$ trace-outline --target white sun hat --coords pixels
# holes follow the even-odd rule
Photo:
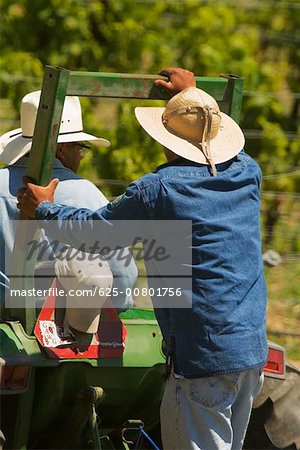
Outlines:
[[[20,158],[30,151],[31,147],[36,119],[40,98],[41,91],[35,91],[24,96],[22,100],[20,113],[21,127],[3,134],[0,138],[0,161],[8,165],[14,164]],[[78,97],[74,96],[66,96],[64,104],[60,128],[57,142],[60,143],[84,141],[91,141],[94,145],[107,147],[111,144],[108,140],[94,136],[83,131],[82,115],[80,102]]]
[[[108,262],[99,255],[91,254],[74,249],[69,249],[62,253],[55,263],[55,272],[58,279],[65,291],[66,299],[66,319],[68,324],[76,330],[87,333],[95,333],[98,329],[101,311],[101,307],[109,297],[113,283],[113,276]]]
[[[215,165],[229,160],[239,153],[244,147],[245,141],[243,133],[240,127],[231,117],[220,111],[219,107],[215,99],[204,91],[195,87],[190,87],[173,96],[167,104],[166,108],[154,107],[135,107],[135,114],[139,123],[152,138],[177,155],[194,162],[211,165],[213,173],[216,173]]]

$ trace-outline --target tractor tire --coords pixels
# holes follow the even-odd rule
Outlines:
[[[244,445],[244,449],[251,450],[266,450],[279,449],[300,450],[300,370],[292,365],[286,364],[286,379],[272,378],[266,375],[262,390],[254,403]]]

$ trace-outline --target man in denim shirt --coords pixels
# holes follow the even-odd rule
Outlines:
[[[28,217],[44,220],[45,227],[57,236],[61,235],[75,247],[79,245],[88,224],[91,241],[96,238],[96,226],[92,222],[102,221],[108,234],[114,228],[111,221],[126,220],[192,220],[192,304],[190,308],[156,308],[156,315],[164,336],[170,369],[161,408],[162,439],[165,450],[184,449],[242,449],[253,401],[262,386],[262,368],[267,360],[266,321],[266,293],[261,252],[260,221],[260,194],[261,172],[257,164],[243,151],[244,137],[240,128],[231,118],[221,113],[215,100],[203,91],[196,88],[193,74],[182,69],[168,68],[162,72],[169,77],[168,83],[160,80],[155,83],[174,95],[165,108],[136,108],[136,117],[147,133],[163,145],[168,162],[130,184],[122,198],[96,211],[81,210],[52,203],[58,180],[53,180],[45,189],[26,182],[26,187],[19,191],[20,208]]]
[[[22,99],[21,108],[21,128],[7,132],[0,137],[0,161],[8,165],[0,170],[0,289],[0,306],[4,305],[5,287],[9,288],[9,267],[14,244],[16,223],[20,213],[17,207],[17,192],[22,184],[22,179],[25,175],[28,162],[28,154],[31,148],[33,134],[40,97],[40,90],[28,94]],[[56,157],[54,161],[52,177],[60,179],[61,183],[55,194],[55,201],[67,205],[96,209],[106,205],[108,201],[102,192],[89,181],[77,175],[81,160],[85,155],[89,146],[85,143],[90,142],[95,145],[108,147],[110,143],[105,139],[94,136],[83,131],[81,105],[78,97],[66,97],[63,111],[57,148]],[[118,288],[118,292],[125,292],[126,288],[132,288],[136,282],[137,270],[133,257],[127,264],[115,255],[109,261],[114,277],[114,287]],[[133,302],[132,295],[121,294],[113,299],[116,307],[122,310],[132,307]],[[42,255],[42,261],[55,258],[55,254],[49,251]],[[45,272],[51,280],[52,270]],[[130,249],[123,250],[131,256]]]

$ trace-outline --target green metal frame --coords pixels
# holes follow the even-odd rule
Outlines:
[[[28,164],[27,175],[40,185],[44,185],[49,182],[56,150],[57,140],[65,96],[70,95],[97,97],[146,99],[169,99],[168,95],[154,85],[154,80],[165,77],[153,75],[115,74],[87,72],[76,72],[61,68],[46,66],[43,82],[41,98],[39,106],[31,151]],[[242,100],[243,79],[233,75],[221,75],[221,77],[214,78],[196,77],[197,86],[208,92],[218,101],[221,110],[238,121],[240,115]],[[19,270],[15,273],[23,273],[25,277],[19,277],[12,279],[11,288],[16,289],[28,289],[32,288],[33,281],[32,277],[35,258],[24,262],[25,248],[29,238],[26,234],[26,224],[20,220],[17,228],[15,248],[19,248],[18,252],[14,250],[12,261],[13,266]],[[33,297],[23,296],[18,306],[10,308],[10,317],[21,322],[27,334],[31,334],[36,320],[34,301]]]

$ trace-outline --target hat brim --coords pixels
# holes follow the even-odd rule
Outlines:
[[[26,138],[21,135],[23,129],[19,128],[8,132],[4,134],[0,137],[0,161],[8,165],[12,165],[13,164],[30,151],[32,143],[32,137]],[[103,138],[99,138],[90,134],[83,132],[74,132],[58,135],[58,138],[57,142],[60,143],[77,142],[84,141],[92,142],[94,146],[109,147],[111,142]]]
[[[162,145],[170,150],[177,155],[191,161],[203,164],[210,164],[207,160],[204,154],[199,147],[195,145],[191,142],[179,137],[168,130],[162,122],[162,115],[166,108],[154,107],[136,107],[135,112],[136,118],[142,127],[151,137]],[[219,131],[216,137],[210,140],[210,148],[213,162],[216,164],[228,161],[238,154],[243,149],[245,142],[244,134],[238,124],[229,116],[224,113],[220,113],[221,117],[221,122]]]
[[[12,165],[23,156],[30,151],[32,142],[32,138],[23,138],[21,134],[23,129],[19,128],[8,132],[4,134],[0,137],[0,161],[8,165]]]
[[[57,142],[60,143],[77,142],[84,141],[88,141],[93,143],[93,145],[101,147],[109,147],[111,143],[107,140],[103,138],[99,138],[90,134],[83,132],[78,132],[76,133],[69,133],[58,135],[58,139]]]

